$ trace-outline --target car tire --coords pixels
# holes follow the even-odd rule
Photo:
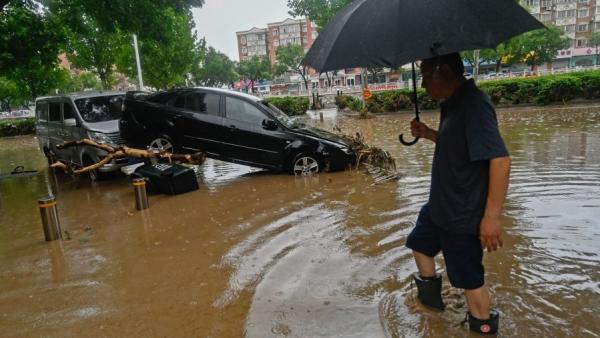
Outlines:
[[[316,174],[322,170],[321,165],[316,156],[310,153],[299,153],[294,156],[290,164],[290,174],[298,176],[308,176]]]
[[[44,148],[43,151],[44,154],[47,160],[49,165],[56,163],[57,159],[56,160],[56,155],[50,150],[48,148]]]
[[[101,181],[104,176],[100,171],[96,169],[97,170],[92,170],[88,172],[88,176],[91,182]],[[86,167],[95,163],[88,155],[84,155],[82,159],[83,167]]]
[[[153,137],[152,137],[150,143],[149,141],[148,148],[149,150],[166,151],[173,153],[175,152],[176,148],[172,138],[170,136],[166,135],[157,135]]]

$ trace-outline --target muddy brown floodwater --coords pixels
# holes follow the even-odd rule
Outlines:
[[[132,188],[123,177],[95,184],[49,173],[33,137],[0,138],[0,175],[19,165],[41,170],[35,177],[0,179],[0,337],[152,337],[156,336],[215,337],[470,337],[466,328],[458,326],[466,310],[461,294],[446,284],[443,293],[449,309],[441,314],[428,311],[418,304],[408,276],[416,270],[410,252],[403,246],[421,205],[427,201],[433,145],[425,140],[410,148],[399,145],[396,135],[408,132],[409,115],[382,116],[369,120],[357,120],[326,111],[324,122],[314,119],[309,123],[331,129],[336,124],[348,133],[360,131],[370,143],[391,151],[404,175],[400,180],[373,185],[373,178],[361,172],[351,171],[299,178],[209,160],[201,169],[201,190],[178,196],[150,196],[150,210],[136,213]],[[505,337],[600,337],[600,106],[580,109],[508,110],[498,112],[501,129],[514,160],[504,220],[505,248],[484,258],[494,307],[501,311],[501,335]],[[71,240],[44,242],[36,200],[51,191],[57,196],[61,221]],[[435,126],[438,113],[423,113],[423,121]]]

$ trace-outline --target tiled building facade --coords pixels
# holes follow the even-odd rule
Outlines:
[[[275,65],[276,57],[276,49],[280,46],[291,44],[301,45],[306,52],[312,45],[317,36],[316,26],[308,19],[287,19],[281,22],[267,24],[267,28],[253,28],[249,30],[236,33],[238,44],[239,60],[246,60],[254,56],[264,56],[268,57],[271,63]]]

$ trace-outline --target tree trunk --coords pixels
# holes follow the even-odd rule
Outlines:
[[[496,64],[496,73],[498,74],[500,73],[501,63],[501,59],[498,59],[497,63]]]

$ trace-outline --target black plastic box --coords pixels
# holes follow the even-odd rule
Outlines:
[[[147,185],[150,192],[153,193],[162,193],[172,195],[181,194],[199,189],[199,187],[195,172],[191,169],[181,165],[175,164],[160,163],[152,165],[148,164],[140,167],[135,171],[135,176],[142,176],[148,179],[149,181]]]

